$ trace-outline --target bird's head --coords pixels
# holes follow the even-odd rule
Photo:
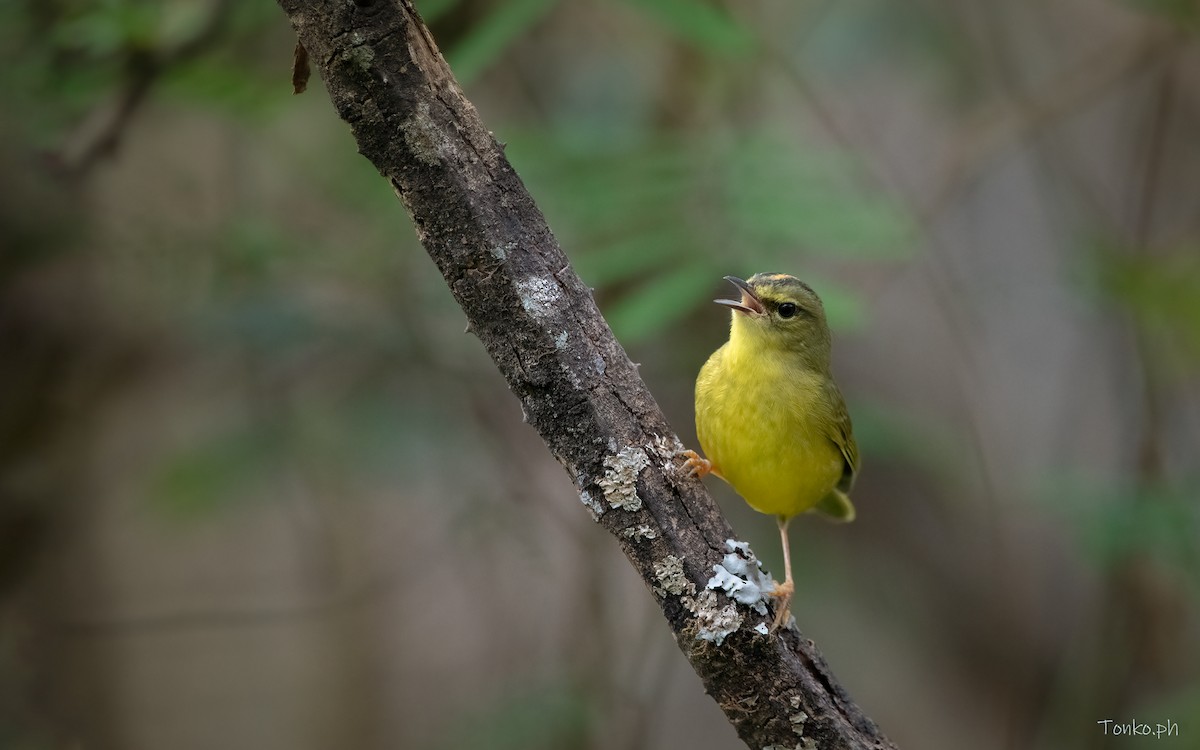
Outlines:
[[[745,337],[757,346],[796,351],[827,361],[830,344],[830,336],[824,309],[820,298],[807,284],[793,276],[777,273],[758,273],[746,280],[731,276],[723,277],[738,288],[741,294],[739,300],[721,299],[713,300],[732,309],[731,339]]]

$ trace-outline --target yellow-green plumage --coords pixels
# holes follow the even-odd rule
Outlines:
[[[811,289],[794,277],[778,274],[759,274],[744,282],[731,278],[743,291],[742,302],[718,300],[733,308],[730,338],[704,365],[696,382],[696,425],[699,440],[713,472],[725,479],[755,510],[787,519],[813,509],[839,520],[853,520],[854,509],[847,496],[857,471],[858,455],[844,401],[830,373],[830,339],[822,305]],[[789,304],[795,311],[783,317]]]
[[[733,309],[729,339],[703,366],[696,383],[696,421],[698,438],[708,460],[689,451],[686,464],[692,474],[714,473],[728,481],[753,509],[777,517],[784,557],[785,579],[771,594],[779,599],[771,631],[786,621],[794,588],[787,523],[794,516],[814,509],[836,520],[851,521],[856,514],[848,496],[858,468],[858,454],[847,409],[830,372],[831,342],[823,305],[813,290],[797,278],[783,274],[758,274],[747,280],[725,277],[741,290],[741,300],[715,300]]]

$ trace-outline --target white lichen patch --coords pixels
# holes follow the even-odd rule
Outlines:
[[[518,245],[516,241],[510,241],[510,242],[490,248],[489,253],[498,260],[503,261],[507,259],[509,252],[516,249]]]
[[[428,103],[420,102],[413,114],[400,125],[406,143],[419,161],[429,165],[437,165],[454,153],[454,145],[432,117]]]
[[[654,564],[654,574],[660,585],[656,589],[661,595],[681,595],[685,593],[694,594],[696,590],[695,584],[688,580],[684,571],[682,560],[674,555],[669,555],[661,561]]]
[[[627,446],[614,455],[607,456],[604,460],[605,474],[597,483],[602,490],[606,500],[612,508],[636,511],[642,507],[642,501],[636,490],[636,480],[641,471],[649,465],[650,461],[643,449],[635,446]]]
[[[714,565],[714,575],[708,582],[706,588],[694,596],[681,596],[681,604],[695,616],[697,638],[721,645],[726,638],[742,626],[745,617],[738,611],[736,604],[740,603],[763,615],[767,614],[766,603],[775,583],[762,571],[761,564],[750,550],[748,544],[729,539],[726,543],[727,553],[721,564]],[[655,565],[655,573],[661,582],[665,576],[673,580],[683,580],[681,562],[678,568],[678,579],[674,577],[674,568]],[[734,602],[721,606],[716,590],[721,590]],[[753,630],[762,635],[770,635],[766,623],[758,623]],[[695,594],[695,586],[688,581],[689,594]],[[678,562],[677,558],[669,557],[664,562]]]
[[[810,737],[805,737],[799,746],[797,746],[798,750],[818,750],[818,746],[815,740]]]
[[[728,552],[721,563],[713,566],[714,574],[707,583],[707,589],[722,589],[730,598],[749,607],[762,616],[767,614],[767,603],[775,586],[774,581],[762,569],[761,565],[747,543],[728,539],[725,543]]]
[[[540,319],[551,315],[555,312],[562,295],[557,283],[549,279],[537,276],[529,276],[520,279],[515,283],[523,308],[531,315]]]
[[[651,450],[664,459],[669,460],[676,458],[684,451],[684,446],[675,435],[670,437],[660,435],[656,435],[651,442],[650,446]]]
[[[570,363],[564,360],[562,363],[562,369],[575,389],[582,390],[584,386],[576,371],[576,367],[572,367]],[[554,338],[554,344],[557,351],[562,352],[566,352],[570,341],[570,334],[564,330],[556,334]]]
[[[657,538],[658,532],[652,527],[647,524],[640,524],[636,526],[630,526],[622,531],[622,535],[626,538],[634,541],[643,540],[651,540]]]
[[[805,712],[801,711],[788,717],[792,727],[792,731],[798,735],[804,735],[804,725],[808,718],[808,716]]]
[[[720,608],[716,592],[706,589],[694,597],[684,597],[680,600],[688,610],[695,614],[697,622],[697,638],[713,642],[717,646],[721,645],[727,636],[737,631],[743,621],[742,615],[738,613],[734,605],[730,603]]]
[[[602,516],[606,510],[605,506],[600,502],[598,498],[593,497],[591,493],[586,490],[581,490],[579,494],[581,501],[590,512],[594,520],[598,520],[600,516]]]

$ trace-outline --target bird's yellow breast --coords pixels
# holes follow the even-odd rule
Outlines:
[[[696,384],[696,424],[699,441],[714,470],[734,488],[752,508],[763,513],[790,517],[807,511],[831,491],[842,476],[845,458],[832,437],[832,405],[826,402],[825,375],[801,368],[786,352],[757,350],[732,340],[716,351],[703,366]]]

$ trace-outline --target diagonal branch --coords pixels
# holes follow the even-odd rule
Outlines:
[[[336,110],[351,127],[360,150],[390,183],[411,214],[420,239],[465,312],[470,325],[521,402],[525,416],[574,481],[584,505],[619,544],[660,605],[677,643],[739,734],[750,747],[894,748],[840,687],[814,645],[793,629],[765,636],[768,611],[752,593],[757,567],[747,547],[733,548],[731,529],[699,481],[681,479],[678,472],[680,443],[555,240],[536,205],[461,90],[409,0],[279,0],[320,72]],[[709,579],[718,563],[750,580],[736,602],[725,595],[737,585],[708,589]]]

